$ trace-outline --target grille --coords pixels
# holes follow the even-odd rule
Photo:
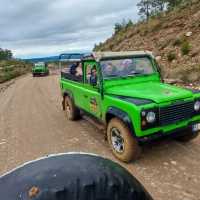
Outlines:
[[[39,72],[39,73],[43,71],[40,69],[36,69],[35,72]]]
[[[166,125],[174,123],[187,119],[191,118],[193,114],[194,110],[194,102],[180,102],[182,103],[178,103],[168,106],[169,107],[164,107],[160,108],[160,124],[162,125]]]

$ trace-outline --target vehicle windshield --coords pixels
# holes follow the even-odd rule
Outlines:
[[[101,67],[103,76],[104,78],[121,77],[125,77],[141,75],[149,75],[155,73],[155,71],[152,63],[150,58],[148,57],[132,57],[130,58],[122,58],[118,59],[102,60],[100,63]]]
[[[42,61],[41,63],[37,63],[33,66],[38,67],[43,67],[45,65]]]

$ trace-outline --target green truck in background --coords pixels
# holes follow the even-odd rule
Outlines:
[[[141,151],[141,144],[149,141],[168,136],[175,138],[180,141],[185,142],[189,141],[197,137],[200,129],[200,91],[180,88],[163,82],[160,73],[159,67],[154,57],[151,52],[146,51],[130,52],[98,52],[86,55],[73,65],[67,70],[61,72],[60,85],[63,98],[63,108],[66,113],[66,117],[71,120],[76,120],[80,118],[80,113],[84,113],[95,119],[105,127],[107,138],[112,151],[117,158],[125,162],[137,159]]]
[[[47,64],[43,62],[39,62],[35,64],[34,65],[32,69],[32,73],[33,77],[38,76],[45,76],[49,75],[49,70]]]

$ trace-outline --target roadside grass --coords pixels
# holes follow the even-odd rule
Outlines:
[[[32,64],[26,63],[22,61],[15,60],[11,60],[9,61],[0,61],[0,83],[2,83],[17,77],[21,75],[25,74],[31,71]]]

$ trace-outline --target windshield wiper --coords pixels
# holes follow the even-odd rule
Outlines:
[[[131,72],[133,73],[130,73],[126,76],[138,75],[142,75],[144,73],[136,72]]]

